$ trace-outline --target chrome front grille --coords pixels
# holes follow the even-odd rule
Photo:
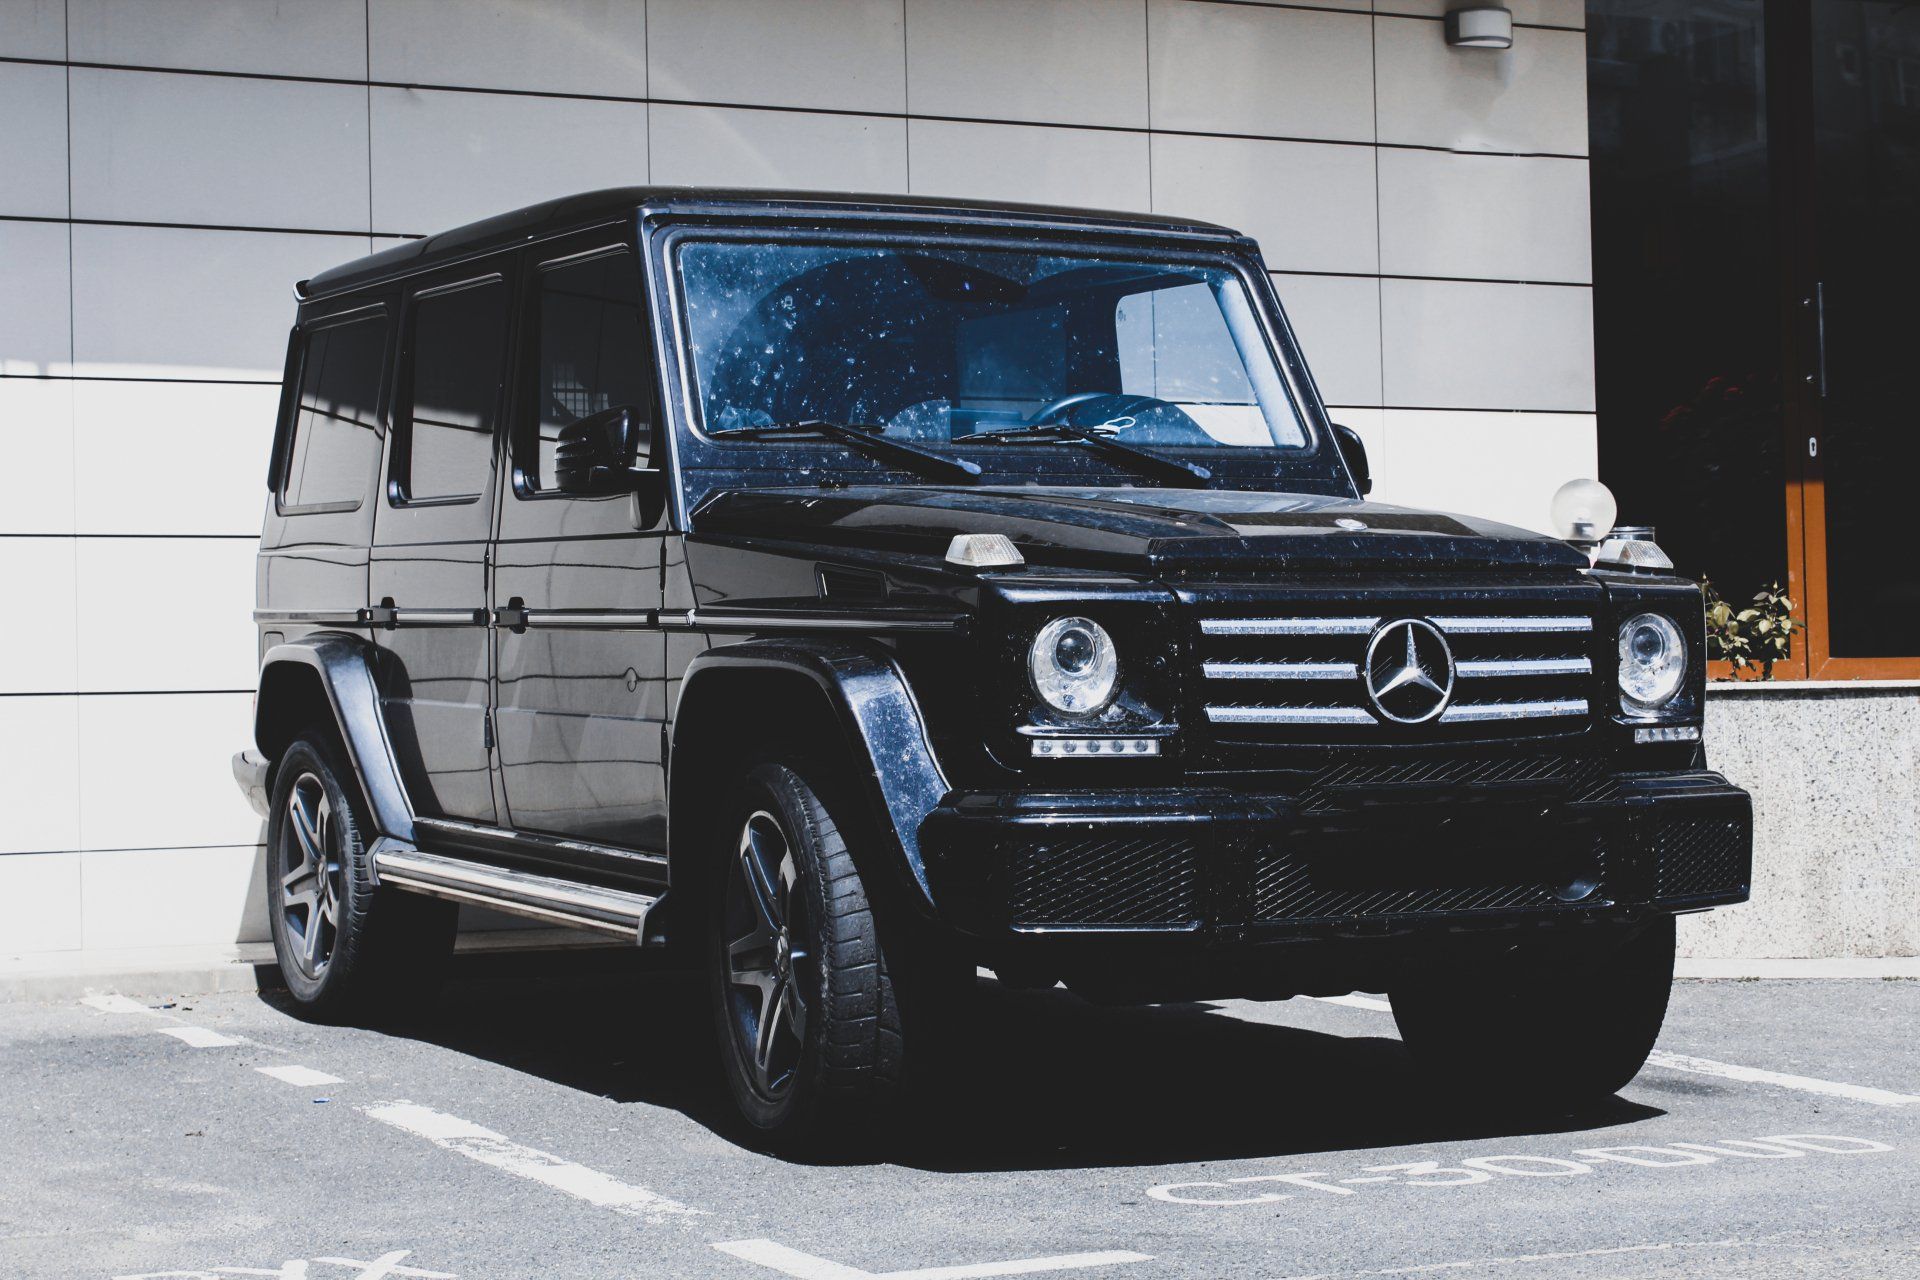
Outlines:
[[[1271,614],[1201,617],[1198,627],[1204,715],[1218,735],[1300,741],[1319,737],[1346,742],[1429,736],[1534,736],[1578,731],[1589,715],[1593,681],[1593,616],[1565,603],[1471,614],[1457,608],[1423,610],[1416,601],[1352,617],[1317,611],[1299,616]],[[1404,619],[1420,619],[1440,631],[1452,655],[1454,680],[1450,698],[1438,716],[1421,724],[1397,723],[1378,713],[1366,688],[1368,644],[1378,629]]]

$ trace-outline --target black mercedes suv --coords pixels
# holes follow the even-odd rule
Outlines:
[[[1644,1063],[1665,1013],[1678,913],[1745,899],[1751,866],[1750,799],[1704,764],[1702,596],[1645,539],[1565,542],[1467,517],[1372,504],[1360,438],[1328,420],[1253,242],[1225,228],[1175,218],[942,200],[627,188],[554,201],[389,249],[298,284],[257,574],[260,665],[254,747],[235,758],[236,776],[268,823],[268,906],[279,964],[299,1009],[318,1019],[365,1017],[422,996],[442,970],[462,902],[677,949],[702,966],[731,1097],[770,1141],[825,1142],[880,1115],[962,1020],[978,973],[1116,1002],[1385,991],[1424,1078],[1507,1103],[1570,1105],[1618,1090]]]

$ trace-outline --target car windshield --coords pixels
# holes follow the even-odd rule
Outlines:
[[[716,433],[818,420],[871,428],[890,438],[938,448],[988,441],[991,434],[1052,425],[1066,430],[1005,437],[999,444],[1067,442],[1076,431],[1162,451],[1299,448],[1309,440],[1264,336],[1245,279],[1228,265],[968,247],[688,240],[677,247],[678,275],[704,430]]]

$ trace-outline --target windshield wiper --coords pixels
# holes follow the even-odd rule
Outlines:
[[[718,439],[777,439],[812,436],[822,437],[844,443],[870,456],[889,457],[905,462],[923,475],[977,479],[983,469],[976,463],[911,444],[881,434],[882,427],[809,419],[708,431],[709,436]]]
[[[976,433],[962,439],[1004,443],[1024,441],[1047,442],[1082,442],[1143,474],[1156,474],[1183,481],[1196,479],[1204,482],[1212,478],[1211,469],[1182,459],[1167,457],[1137,446],[1127,444],[1092,429],[1061,423],[1045,423],[1037,425]]]

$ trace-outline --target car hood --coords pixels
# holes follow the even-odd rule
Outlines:
[[[956,533],[1000,533],[1010,537],[1032,565],[1178,572],[1232,569],[1583,569],[1588,558],[1561,541],[1514,527],[1471,517],[1317,495],[1211,490],[1120,488],[874,486],[735,490],[718,493],[695,514],[691,530],[697,538],[767,540],[939,556]]]

